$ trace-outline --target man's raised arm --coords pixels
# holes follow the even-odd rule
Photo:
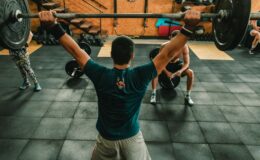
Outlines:
[[[158,75],[162,72],[171,59],[178,56],[178,51],[183,48],[188,40],[189,36],[191,36],[193,32],[194,27],[200,22],[201,15],[200,12],[196,11],[195,11],[190,10],[186,11],[184,19],[185,25],[181,31],[181,33],[176,36],[169,41],[161,50],[159,54],[153,59],[153,62],[156,68]]]
[[[77,43],[67,34],[65,32],[58,23],[57,25],[56,22],[56,18],[52,14],[56,12],[50,11],[43,11],[39,13],[39,17],[42,24],[46,26],[47,30],[48,28],[52,34],[55,38],[59,40],[60,44],[74,57],[82,69],[84,68],[84,66],[90,58],[90,57],[85,51],[81,49]]]

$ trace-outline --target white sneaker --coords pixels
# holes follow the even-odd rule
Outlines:
[[[186,96],[184,100],[185,101],[185,105],[193,106],[194,104],[194,103],[190,96]]]
[[[151,104],[156,104],[156,93],[152,93],[150,101]]]
[[[251,49],[250,51],[249,49],[249,54],[252,55],[254,54]]]

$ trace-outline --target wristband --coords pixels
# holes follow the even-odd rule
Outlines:
[[[55,39],[59,40],[66,32],[64,30],[61,26],[60,24],[56,24],[50,28],[49,31],[55,38]]]
[[[188,26],[187,25],[183,27],[182,28],[180,31],[182,34],[188,37],[191,37],[192,36],[194,32],[192,31],[194,31],[194,27]]]

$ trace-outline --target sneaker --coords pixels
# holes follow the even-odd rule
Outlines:
[[[27,81],[26,81],[18,88],[21,90],[25,90],[30,87],[31,84]]]
[[[186,96],[184,100],[185,101],[185,105],[193,106],[194,104],[194,103],[190,96]]]
[[[252,50],[249,50],[249,54],[252,55],[254,54]]]
[[[39,83],[36,83],[35,86],[34,91],[37,92],[41,91],[42,89]]]
[[[151,104],[156,104],[156,93],[152,93],[150,101]]]

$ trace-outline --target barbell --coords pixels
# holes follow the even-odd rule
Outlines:
[[[212,19],[213,27],[214,40],[216,45],[219,49],[224,51],[233,49],[239,44],[243,37],[245,33],[250,19],[255,20],[260,18],[260,13],[251,13],[251,0],[216,0],[214,13],[201,13],[201,20],[209,18]],[[30,18],[39,18],[39,14],[30,14],[27,0],[1,0],[0,13],[0,44],[3,48],[12,49],[18,49],[25,45],[30,31]],[[179,19],[183,19],[185,14],[184,13],[166,14],[142,13],[108,14],[99,14],[77,13],[58,13],[53,16],[60,18],[66,19],[77,18],[164,18]]]

